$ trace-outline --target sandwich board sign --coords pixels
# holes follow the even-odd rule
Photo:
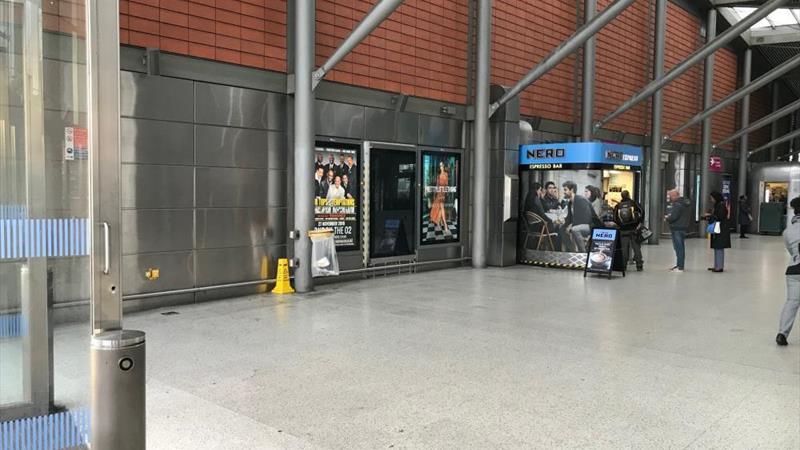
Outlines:
[[[591,234],[591,238],[589,243],[584,276],[588,273],[597,273],[606,275],[610,278],[613,271],[621,271],[625,277],[626,262],[621,250],[619,230],[611,228],[593,228]]]

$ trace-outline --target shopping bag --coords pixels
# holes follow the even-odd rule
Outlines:
[[[718,221],[714,223],[714,229],[713,233],[716,234],[720,234],[721,232],[721,227],[719,221]]]
[[[706,229],[707,234],[715,234],[715,226],[716,222],[712,222],[710,223],[709,223]]]
[[[308,233],[312,243],[311,268],[312,277],[335,276],[339,275],[339,267],[333,231],[328,229],[313,230]]]

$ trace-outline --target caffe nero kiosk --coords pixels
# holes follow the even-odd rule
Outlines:
[[[518,259],[520,263],[545,266],[581,269],[585,267],[588,248],[592,228],[613,222],[612,208],[621,200],[621,193],[627,189],[633,199],[640,201],[640,184],[642,161],[642,151],[640,147],[596,142],[579,142],[524,145],[520,147],[520,227],[518,237]]]

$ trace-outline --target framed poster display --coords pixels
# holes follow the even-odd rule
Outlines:
[[[459,153],[436,151],[421,151],[422,170],[421,211],[420,245],[426,245],[458,242],[460,238],[460,179],[461,157]]]

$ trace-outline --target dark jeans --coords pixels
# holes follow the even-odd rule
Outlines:
[[[625,258],[625,263],[627,264],[631,249],[633,250],[634,257],[633,258],[638,269],[643,268],[643,261],[641,249],[641,245],[636,238],[635,232],[622,232],[621,237],[621,242],[623,254]]]
[[[740,225],[740,237],[746,237],[746,236],[749,232],[749,225]]]
[[[673,245],[676,255],[677,260],[676,265],[679,269],[683,270],[685,265],[685,247],[686,231],[678,230],[672,230],[671,233]]]

